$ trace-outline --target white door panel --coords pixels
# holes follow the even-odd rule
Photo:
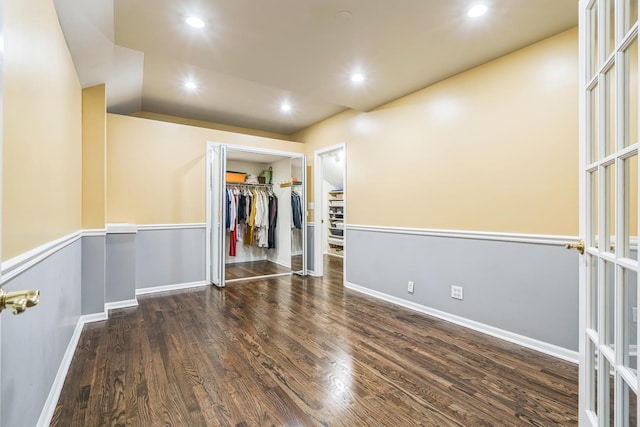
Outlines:
[[[585,237],[585,253],[580,258],[580,425],[609,426],[629,426],[637,424],[638,410],[637,348],[638,266],[637,236],[638,220],[638,53],[637,0],[580,0],[580,234]]]

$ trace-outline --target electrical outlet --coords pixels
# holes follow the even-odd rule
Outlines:
[[[451,286],[451,297],[455,299],[463,300],[463,288],[459,286]]]
[[[413,281],[408,281],[407,292],[413,294],[414,292],[414,287],[415,285]]]

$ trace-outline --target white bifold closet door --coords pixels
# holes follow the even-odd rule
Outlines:
[[[209,245],[211,262],[210,267],[210,272],[211,282],[218,287],[225,287],[225,258],[224,254],[225,230],[225,197],[224,190],[226,186],[226,146],[223,145],[209,146],[210,164],[208,180],[211,220]]]

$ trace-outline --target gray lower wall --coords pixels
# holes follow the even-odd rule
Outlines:
[[[135,299],[136,265],[136,233],[108,233],[106,237],[105,254],[105,303],[126,301]]]
[[[194,229],[140,231],[136,233],[111,233],[104,236],[85,236],[54,253],[4,284],[5,290],[41,289],[41,302],[17,317],[6,312],[2,315],[0,339],[0,392],[2,396],[0,403],[0,426],[32,426],[36,425],[81,315],[104,312],[104,303],[130,300],[135,298],[136,282],[142,287],[150,287],[205,280],[205,227]]]
[[[92,314],[104,312],[105,296],[105,243],[106,237],[104,236],[84,236],[82,239],[82,314]]]
[[[206,278],[205,271],[205,264],[206,226],[201,228],[174,229],[164,230],[139,230],[136,239],[136,289],[196,282],[204,282]]]
[[[443,237],[437,237],[347,229],[347,282],[425,306],[578,352],[578,290],[578,255],[576,251],[567,251],[562,246]],[[451,285],[462,286],[464,290],[464,301],[451,299]],[[414,295],[407,292],[408,280],[416,282]]]
[[[21,315],[15,316],[8,312],[2,314],[1,331],[1,379],[0,426],[35,426],[38,420],[56,375],[81,313],[82,242],[78,240],[55,253],[8,282],[4,286],[6,290],[41,289],[41,299],[38,305],[29,309]]]
[[[423,236],[347,229],[347,281],[369,289],[575,351],[578,347],[578,257],[576,251],[566,251],[562,246]],[[5,312],[0,323],[1,380],[0,426],[28,426],[36,424],[81,314],[102,313],[105,303],[134,299],[136,286],[140,288],[203,281],[205,276],[205,228],[171,230],[146,230],[133,234],[109,234],[105,236],[86,236],[63,248],[4,284],[6,290],[41,289],[40,304],[17,317]],[[455,300],[450,297],[451,284],[464,287],[464,301]],[[313,260],[313,227],[308,227],[309,260]],[[407,280],[415,281],[415,294],[407,293]]]

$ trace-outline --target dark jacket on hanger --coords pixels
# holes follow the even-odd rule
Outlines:
[[[298,229],[301,229],[303,220],[302,215],[302,208],[300,195],[292,191],[291,194],[291,200],[292,216],[293,226]]]
[[[269,195],[269,218],[268,241],[268,249],[276,249],[276,228],[277,220],[278,200],[275,195]]]

